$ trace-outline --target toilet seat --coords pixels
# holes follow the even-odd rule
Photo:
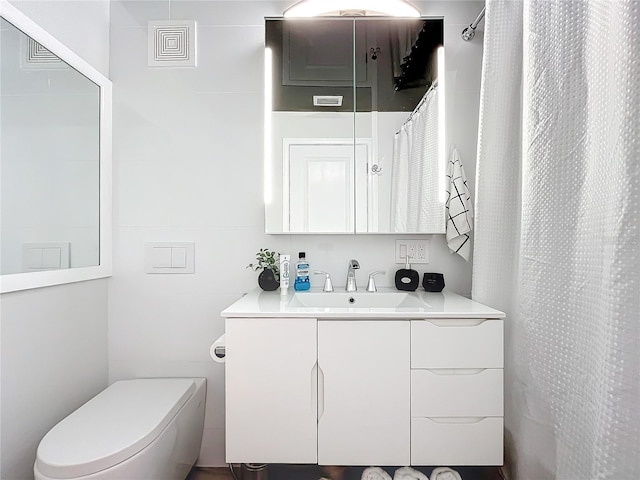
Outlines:
[[[43,475],[55,478],[73,478],[92,474],[111,467],[131,457],[153,442],[195,392],[196,387],[193,379],[137,379],[116,382],[60,422],[42,439],[37,452],[36,467]]]

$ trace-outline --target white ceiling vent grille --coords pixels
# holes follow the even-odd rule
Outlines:
[[[320,107],[338,107],[342,106],[343,96],[317,96],[313,95],[313,105]]]
[[[152,21],[148,22],[148,65],[155,67],[161,66],[172,67],[196,67],[196,22],[192,20],[190,21],[170,20],[172,21]]]

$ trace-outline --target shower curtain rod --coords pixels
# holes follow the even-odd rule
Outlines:
[[[475,30],[477,26],[484,16],[485,14],[486,7],[483,7],[482,11],[478,15],[474,22],[473,22],[467,27],[463,30],[462,35],[463,40],[468,41],[472,40],[475,35]]]
[[[407,125],[411,121],[414,116],[420,109],[432,92],[434,90],[437,88],[437,81],[434,81],[429,87],[409,116],[403,124],[403,126]]]

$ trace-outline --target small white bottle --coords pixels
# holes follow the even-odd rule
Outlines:
[[[290,255],[279,255],[280,285],[280,291],[281,295],[287,295],[288,291],[290,274]]]

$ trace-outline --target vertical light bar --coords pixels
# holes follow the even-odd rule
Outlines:
[[[273,153],[272,146],[272,107],[273,103],[272,76],[272,50],[269,48],[265,48],[264,61],[264,154],[263,160],[264,164],[264,201],[266,206],[272,202],[272,178],[273,172],[272,157]]]
[[[438,123],[439,129],[438,148],[439,170],[439,201],[444,204],[446,200],[446,189],[445,185],[446,165],[446,120],[445,71],[445,56],[444,47],[440,46],[437,51],[438,97]]]
[[[351,223],[349,227],[354,234],[357,230],[358,215],[357,206],[357,189],[358,183],[357,179],[358,175],[357,164],[357,82],[356,60],[357,58],[356,45],[356,18],[352,19],[352,76],[353,118],[352,136],[353,144],[353,158],[351,174],[352,178],[351,184],[352,188],[350,215]]]

